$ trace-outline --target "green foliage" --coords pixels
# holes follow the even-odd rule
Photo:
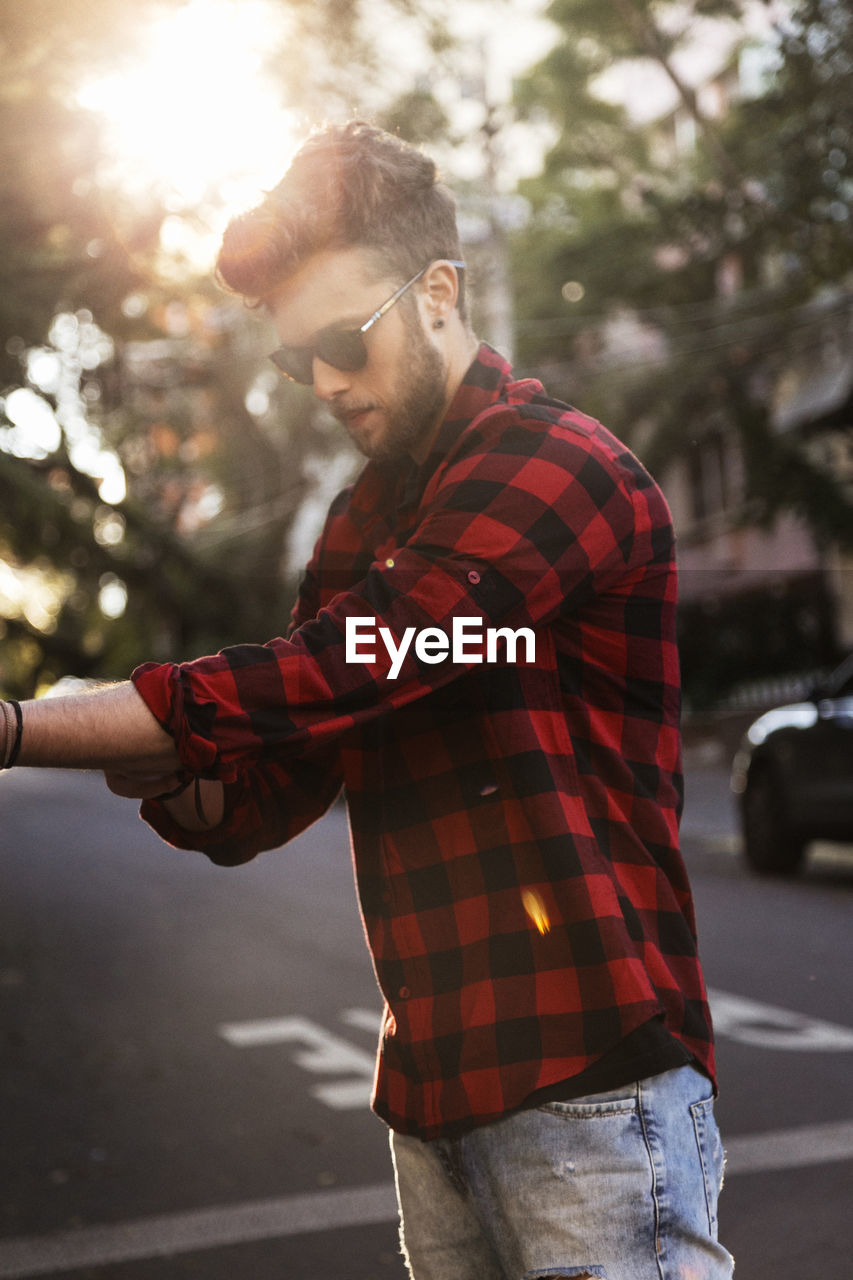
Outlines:
[[[409,141],[419,146],[432,143],[446,135],[449,127],[449,121],[446,112],[427,87],[420,86],[407,91],[382,110],[376,118],[376,123],[390,132],[398,133]]]
[[[853,264],[853,218],[850,211],[853,192],[853,97],[850,93],[850,78],[853,71],[853,11],[832,0],[802,0],[795,7],[791,23],[780,31],[780,66],[765,95],[745,105],[732,122],[731,143],[743,158],[743,166],[761,190],[760,216],[754,216],[746,229],[755,251],[785,256],[788,273],[804,293],[826,283],[836,283],[849,273]]]
[[[687,463],[710,429],[738,442],[743,489],[739,520],[769,529],[786,512],[806,522],[818,543],[853,548],[853,497],[848,486],[815,458],[808,431],[780,430],[772,418],[774,389],[784,373],[815,378],[826,342],[845,343],[853,313],[853,128],[853,11],[834,0],[794,0],[765,52],[762,83],[747,94],[738,89],[736,71],[745,40],[733,40],[730,68],[721,81],[729,109],[712,117],[679,75],[674,55],[704,17],[740,20],[744,6],[737,2],[670,4],[661,0],[554,0],[547,13],[562,31],[559,45],[519,86],[519,108],[531,119],[542,113],[558,130],[541,176],[524,184],[532,221],[514,238],[521,364],[542,374],[557,393],[598,415],[633,443],[653,472],[665,477],[677,458]],[[732,651],[708,651],[709,618],[685,612],[685,663],[699,701],[710,699],[735,677],[760,673],[762,644],[750,646],[746,612],[735,626],[736,604],[730,603]],[[679,118],[695,135],[694,147],[677,146],[673,119],[633,115],[598,97],[600,74],[622,60],[653,62],[668,78]],[[797,627],[786,624],[786,639],[774,670],[797,666]],[[819,661],[832,661],[826,610],[821,615]],[[851,402],[837,407],[836,426],[850,426]]]
[[[161,228],[177,211],[155,187],[131,196],[106,173],[103,139],[94,118],[76,104],[74,94],[84,78],[134,65],[145,18],[182,5],[182,0],[106,0],[95,8],[75,0],[0,2],[0,496],[0,693],[26,695],[64,675],[122,677],[140,660],[189,658],[237,641],[264,641],[286,629],[298,572],[288,552],[293,527],[312,491],[353,469],[354,460],[318,413],[311,397],[264,368],[273,337],[259,317],[220,293],[189,264],[162,255]],[[361,0],[300,0],[288,4],[285,45],[270,41],[269,58],[289,99],[307,122],[358,110],[376,112],[378,70]],[[62,430],[48,449],[13,447],[16,390],[34,392]],[[404,134],[420,141],[440,131],[444,119],[426,89],[410,92],[388,111]],[[105,499],[80,441],[81,431],[106,460],[119,459],[128,485],[124,500]],[[55,335],[58,316],[66,334],[95,328],[101,338],[97,357]],[[435,49],[446,41],[438,7],[424,21],[425,40]],[[58,380],[35,375],[32,353],[62,370]],[[390,0],[414,19],[422,11],[416,0]],[[183,207],[176,214],[188,222],[210,211]]]
[[[778,66],[762,95],[754,99],[734,99],[724,121],[708,120],[672,68],[671,56],[697,16],[738,18],[741,6],[733,2],[681,5],[624,0],[606,7],[589,0],[554,0],[548,15],[562,27],[562,41],[518,89],[524,112],[542,111],[561,128],[541,177],[523,184],[533,218],[514,243],[519,279],[520,352],[526,365],[562,362],[578,397],[587,391],[623,430],[653,406],[661,437],[676,446],[666,424],[683,420],[683,402],[707,403],[710,386],[738,387],[737,404],[748,405],[759,374],[774,351],[780,357],[804,320],[795,307],[824,286],[839,286],[853,268],[853,174],[853,104],[848,87],[853,59],[853,15],[830,0],[803,0],[780,35]],[[652,58],[670,75],[683,113],[694,118],[698,141],[692,154],[662,145],[661,125],[633,121],[624,110],[596,98],[595,77],[616,60]],[[669,359],[635,367],[596,369],[594,333],[624,309],[660,334]],[[746,293],[721,296],[719,276],[728,263],[736,267]],[[583,286],[582,300],[566,303],[559,288],[567,280]],[[827,505],[816,488],[815,519],[824,519]],[[743,416],[733,424],[749,433],[753,420]],[[837,535],[849,538],[850,518]]]

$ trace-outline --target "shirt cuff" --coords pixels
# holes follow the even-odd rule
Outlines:
[[[206,709],[195,704],[182,678],[180,665],[147,663],[135,668],[130,677],[136,689],[161,727],[173,738],[182,765],[190,772],[227,781],[235,774],[233,769],[226,774],[215,768],[218,756],[216,745],[208,738],[194,730],[193,721],[196,717],[204,719]]]

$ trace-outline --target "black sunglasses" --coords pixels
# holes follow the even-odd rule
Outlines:
[[[310,345],[302,346],[282,346],[271,353],[270,358],[282,374],[294,381],[307,385],[313,384],[313,363],[316,358],[341,371],[354,372],[363,369],[369,356],[363,337],[381,317],[386,314],[403,295],[428,270],[429,263],[399,288],[358,329],[347,329],[331,326],[321,331]],[[447,259],[450,265],[462,270],[466,265],[462,261]]]

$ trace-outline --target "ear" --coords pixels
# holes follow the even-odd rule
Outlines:
[[[425,299],[429,318],[432,322],[437,319],[446,319],[455,307],[458,299],[459,285],[456,267],[446,260],[438,260],[430,265],[422,280],[422,295]]]

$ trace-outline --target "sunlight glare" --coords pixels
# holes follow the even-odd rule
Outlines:
[[[264,71],[264,51],[281,43],[286,29],[286,7],[263,0],[191,0],[179,10],[161,16],[145,28],[138,43],[138,56],[113,73],[82,86],[77,97],[83,107],[104,114],[106,132],[123,188],[130,191],[160,187],[176,212],[212,198],[233,208],[255,201],[261,186],[276,182],[299,140],[297,115],[281,106],[280,91]]]
[[[526,913],[541,935],[547,934],[551,927],[549,916],[542,895],[538,890],[531,888],[525,888],[522,892],[522,900]]]
[[[11,425],[0,428],[0,450],[21,458],[46,459],[58,448],[61,442],[60,428],[53,411],[49,404],[29,388],[19,388],[12,391],[5,399],[5,415]]]
[[[65,602],[71,594],[75,585],[73,576],[48,567],[40,560],[29,566],[16,566],[0,557],[0,614],[9,618],[24,619],[34,628],[44,634],[51,634],[56,630],[58,616]]]

